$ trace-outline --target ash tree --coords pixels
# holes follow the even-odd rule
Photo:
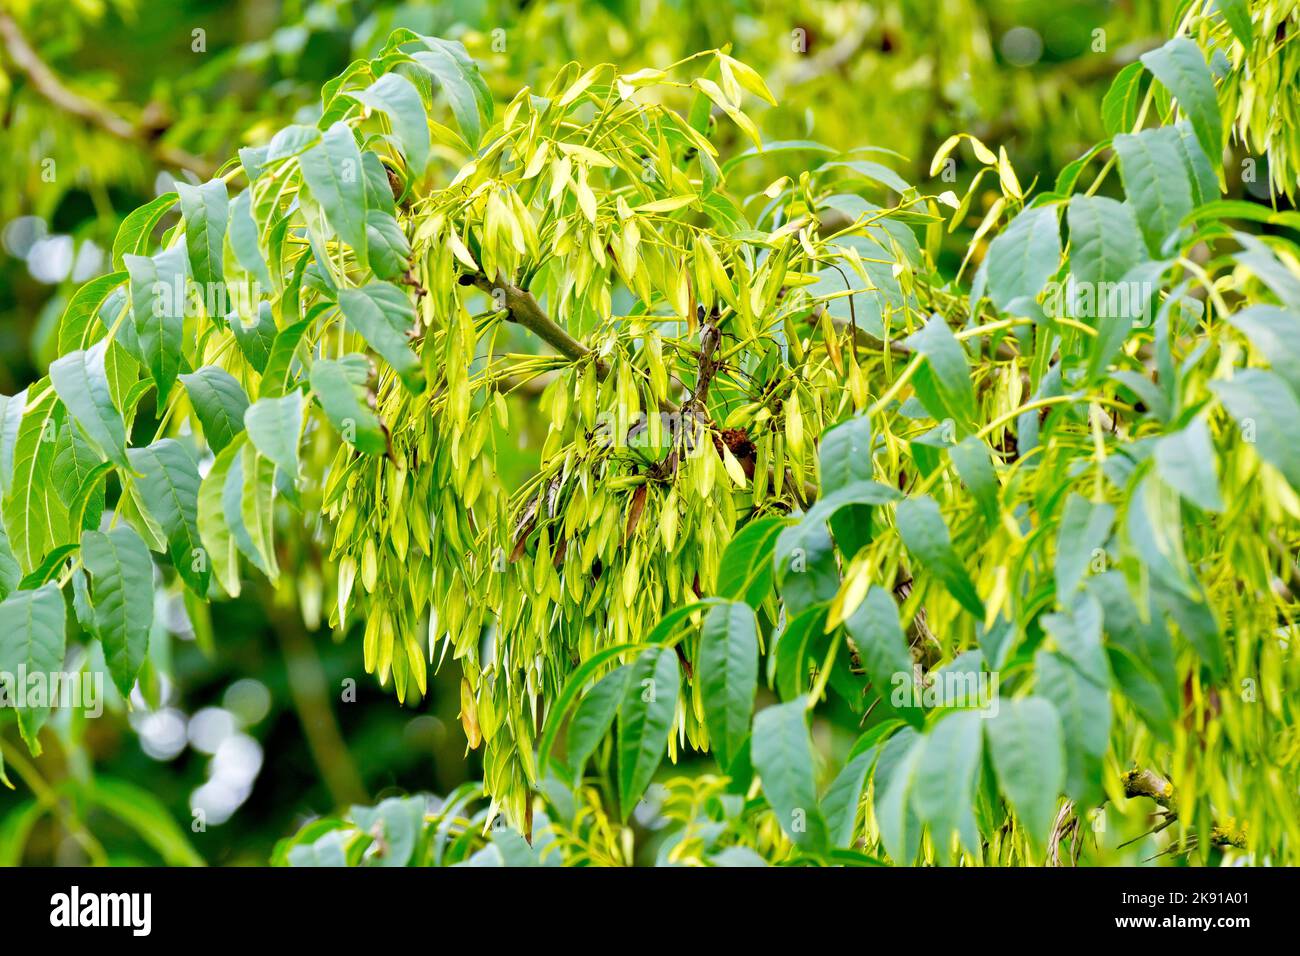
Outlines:
[[[483,780],[450,796],[438,814],[401,798],[312,824],[277,850],[277,863],[631,862],[626,822],[667,759],[707,753],[716,771],[661,784],[659,811],[679,825],[659,850],[661,862],[949,863],[1034,864],[1077,861],[1114,805],[1144,800],[1161,854],[1294,863],[1298,830],[1295,623],[1300,505],[1300,266],[1296,214],[1221,198],[1239,95],[1272,32],[1223,12],[1189,12],[1168,42],[1120,73],[1101,107],[1110,136],[1045,183],[1021,184],[1005,150],[957,133],[935,154],[932,176],[954,157],[978,170],[965,194],[904,181],[884,147],[839,154],[811,141],[764,142],[747,112],[772,97],[758,72],[718,50],[659,69],[565,66],[546,85],[499,104],[460,44],[403,31],[324,87],[320,122],[287,126],[200,185],[183,185],[127,216],[113,246],[113,272],[83,286],[65,310],[49,375],[0,404],[0,670],[57,671],[69,639],[98,642],[122,692],[149,678],[154,577],[193,605],[239,597],[253,575],[271,581],[281,599],[327,608],[330,627],[353,637],[366,670],[408,704],[426,694],[430,666],[457,669],[466,746],[482,751]],[[980,185],[997,190],[958,266],[940,261],[944,234],[971,216]],[[809,727],[822,714],[859,729],[842,761],[830,762]],[[769,156],[806,155],[799,179],[763,177]],[[47,708],[19,708],[22,736],[35,751]],[[752,148],[719,151],[724,126],[751,140]],[[1206,50],[1235,58],[1216,75]]]

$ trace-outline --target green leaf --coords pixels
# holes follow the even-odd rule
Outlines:
[[[824,634],[827,609],[824,604],[811,607],[794,617],[787,608],[785,625],[776,638],[775,654],[768,654],[769,684],[774,684],[781,701],[793,700],[808,690],[809,671],[807,664],[809,649],[815,640]]]
[[[568,677],[563,688],[547,714],[539,745],[537,767],[548,768],[551,751],[565,717],[586,684],[605,664],[625,654],[636,653],[648,649],[646,644],[625,644],[605,647],[585,659]],[[698,610],[699,606],[686,606],[669,615],[680,614],[683,618]],[[662,620],[660,625],[656,625],[656,632],[663,624]]]
[[[291,124],[276,132],[268,144],[263,166],[267,166],[280,160],[301,154],[304,150],[320,141],[321,133],[316,127],[299,124]]]
[[[786,604],[787,616],[792,618],[815,605],[831,600],[838,590],[840,581],[833,543],[823,521],[806,521],[784,528],[778,535],[773,557],[774,573],[778,588]]]
[[[768,517],[750,521],[729,542],[719,565],[717,591],[718,596],[733,601],[742,601],[756,608],[771,591],[773,557],[776,541],[786,524],[784,518]]]
[[[1000,520],[1000,510],[998,500],[1000,487],[989,448],[980,438],[972,435],[949,448],[949,456],[959,475],[976,499],[986,527],[992,529]]]
[[[580,776],[583,766],[611,726],[626,694],[632,668],[627,665],[621,665],[610,672],[584,695],[570,723],[567,739],[567,762],[576,777]]]
[[[8,494],[14,477],[15,449],[28,397],[28,390],[24,389],[12,396],[0,396],[0,494]]]
[[[1054,186],[1054,192],[1063,198],[1068,198],[1074,191],[1085,167],[1097,156],[1110,146],[1110,140],[1106,139],[1094,145],[1082,155],[1073,160],[1061,169],[1057,176]]]
[[[633,808],[644,792],[664,756],[673,722],[679,691],[678,663],[675,652],[669,648],[651,648],[642,653],[633,664],[628,686],[620,707],[617,737],[619,760],[619,801],[623,820],[627,819]]]
[[[274,486],[274,463],[260,456],[251,444],[241,443],[239,454],[232,458],[222,491],[222,510],[239,551],[270,579],[275,581],[279,572],[272,537],[272,509]]]
[[[838,847],[848,847],[852,845],[855,825],[867,774],[878,755],[873,749],[855,756],[847,762],[828,789],[821,802],[822,810],[827,826],[830,845]]]
[[[1149,252],[1154,259],[1163,256],[1167,239],[1177,233],[1184,219],[1193,208],[1192,189],[1185,167],[1179,133],[1173,126],[1142,130],[1135,135],[1121,134],[1114,137],[1113,144],[1119,158],[1120,170],[1129,203],[1133,208]]]
[[[137,531],[153,551],[161,554],[167,552],[167,543],[162,530],[155,519],[146,511],[140,500],[140,494],[134,482],[128,481],[122,485],[121,494],[113,512],[119,515]]]
[[[62,594],[55,583],[47,583],[34,590],[16,590],[0,603],[0,671],[12,680],[19,679],[18,675],[43,675],[47,681],[62,670],[66,639],[66,610]],[[8,698],[16,710],[21,734],[34,756],[42,751],[37,735],[49,715],[50,705],[48,698],[35,707],[30,697],[12,684],[8,687]]]
[[[821,496],[826,495],[859,480],[870,480],[873,474],[872,463],[872,435],[868,416],[859,416],[849,419],[829,429],[822,435],[819,445],[819,469]]]
[[[1222,121],[1213,79],[1202,53],[1196,43],[1186,37],[1179,36],[1170,40],[1161,47],[1142,55],[1140,59],[1147,68],[1177,99],[1180,107],[1187,116],[1206,155],[1217,169],[1222,163]]]
[[[828,145],[809,140],[784,140],[765,142],[761,148],[752,147],[734,155],[722,165],[722,172],[729,174],[737,166],[749,159],[757,157],[767,158],[793,152],[811,152],[836,155],[840,151]]]
[[[85,531],[81,540],[82,561],[91,578],[96,633],[104,648],[106,662],[115,685],[124,697],[130,694],[147,652],[154,608],[153,565],[148,547],[130,526],[122,525],[105,532]]]
[[[259,178],[266,164],[270,146],[259,146],[257,147],[241,147],[237,150],[241,168],[245,174],[247,181],[251,184]]]
[[[287,866],[307,868],[342,867],[348,866],[348,856],[343,834],[336,829],[325,833],[311,843],[294,846],[288,850]]]
[[[1045,847],[1055,817],[1058,799],[1067,781],[1062,723],[1055,709],[1046,699],[1031,697],[1001,701],[997,714],[986,724],[990,749],[999,784],[1015,811],[1033,846],[1040,851]]]
[[[8,534],[4,527],[3,522],[0,522],[0,601],[17,589],[22,577],[22,573],[9,542]]]
[[[1143,612],[1139,610],[1122,572],[1109,571],[1090,579],[1088,586],[1103,609],[1108,651],[1116,684],[1134,703],[1143,717],[1162,738],[1172,742],[1172,724],[1181,705],[1181,690],[1172,643],[1162,615],[1148,603]],[[1162,702],[1156,704],[1145,695],[1140,696],[1131,690],[1140,679],[1140,683],[1149,683],[1155,687]],[[1115,667],[1115,652],[1121,652],[1126,659],[1123,669]]]
[[[241,510],[244,523],[266,563],[273,570],[272,581],[279,574],[274,545],[274,500],[277,494],[283,495],[295,508],[299,507],[296,488],[293,483],[275,463],[261,454],[251,444],[243,451],[245,484],[241,505]]]
[[[207,365],[191,373],[179,376],[187,391],[191,402],[202,426],[205,439],[214,453],[220,453],[244,428],[244,416],[249,404],[243,389],[235,378],[219,366]]]
[[[913,805],[912,795],[916,769],[924,753],[926,739],[908,726],[890,739],[882,750],[874,776],[874,807],[882,844],[896,865],[910,865],[916,858],[920,844],[922,824]]]
[[[425,387],[419,359],[408,343],[407,334],[414,324],[415,310],[408,296],[400,289],[386,282],[375,281],[359,289],[344,289],[339,291],[339,305],[347,322],[357,330],[377,353],[386,360],[410,391],[418,395]]]
[[[754,612],[746,603],[735,602],[710,608],[704,619],[697,659],[697,671],[704,711],[704,719],[712,748],[717,754],[721,767],[730,766],[749,732],[757,683],[759,660],[758,625]]]
[[[1178,135],[1177,145],[1189,178],[1194,206],[1202,208],[1207,205],[1217,202],[1220,190],[1218,178],[1214,168],[1201,146],[1190,123],[1185,120],[1181,120],[1173,126]],[[1255,209],[1266,208],[1249,204]]]
[[[425,36],[422,41],[429,49],[413,52],[412,57],[432,75],[444,92],[461,131],[471,148],[478,149],[483,129],[480,112],[490,119],[492,114],[492,98],[476,65],[460,43]]]
[[[74,532],[98,527],[105,507],[106,498],[105,479],[114,466],[111,462],[104,462],[77,428],[63,427],[56,441],[53,471],[57,495],[67,508],[69,529]]]
[[[409,864],[414,853],[423,827],[426,802],[422,797],[389,797],[373,808],[353,807],[352,814],[359,828],[364,832],[382,835],[382,852],[379,858],[380,865],[387,867],[403,867]]]
[[[1166,395],[1152,379],[1143,374],[1127,369],[1109,372],[1109,377],[1128,388],[1140,402],[1146,405],[1148,413],[1154,416],[1157,421],[1164,422],[1168,421],[1171,412]]]
[[[392,215],[384,211],[371,209],[367,216],[368,253],[370,266],[375,275],[384,279],[392,279],[403,275],[410,267],[411,247],[400,225]]]
[[[1255,349],[1267,359],[1274,372],[1283,378],[1296,396],[1300,398],[1300,311],[1264,304],[1257,304],[1225,317],[1227,321],[1246,335]]]
[[[122,270],[127,255],[145,256],[151,245],[152,233],[163,216],[176,204],[178,197],[175,192],[168,192],[131,212],[120,225],[112,246],[112,261],[114,269]]]
[[[430,153],[430,140],[428,118],[419,93],[411,82],[398,73],[391,72],[383,75],[364,91],[349,91],[349,95],[371,108],[380,111],[387,116],[412,175],[408,179],[422,176],[427,166]]]
[[[989,245],[985,261],[989,296],[999,311],[1007,311],[1017,299],[1034,300],[1060,266],[1061,244],[1056,206],[1041,206],[1023,209]]]
[[[1130,272],[1147,261],[1145,246],[1132,206],[1108,198],[1075,195],[1070,201],[1067,213],[1071,247],[1070,266],[1072,275],[1070,311],[1099,332],[1090,345],[1088,372],[1090,379],[1099,376],[1114,353],[1124,342],[1134,321],[1146,306],[1147,300],[1140,293],[1146,288],[1142,283],[1152,280],[1142,271],[1136,279],[1130,279]],[[1135,288],[1140,292],[1137,296],[1129,294]],[[1154,266],[1157,273],[1164,267]]]
[[[1190,596],[1196,592],[1197,584],[1185,555],[1181,500],[1177,492],[1148,471],[1130,489],[1125,518],[1125,535],[1135,554],[1146,566],[1146,570],[1154,582],[1171,591]]]
[[[1159,612],[1176,625],[1179,631],[1195,649],[1203,664],[1209,669],[1212,679],[1217,681],[1223,678],[1226,666],[1224,638],[1214,611],[1200,582],[1194,579],[1190,592],[1168,588],[1153,576],[1151,593]]]
[[[752,747],[753,764],[761,779],[763,791],[780,825],[793,842],[803,849],[816,852],[827,846],[829,833],[816,796],[812,746],[806,721],[807,699],[800,697],[788,703],[770,706],[759,712],[754,720]]]
[[[951,835],[955,832],[967,852],[978,855],[980,847],[979,834],[973,813],[975,783],[982,759],[982,716],[975,711],[957,710],[939,721],[926,735],[923,750],[914,771],[912,798],[919,817],[928,824],[939,860],[947,862],[951,855]]]
[[[829,520],[834,539],[845,558],[850,558],[871,540],[873,528],[872,507],[895,502],[903,496],[894,488],[869,479],[858,479],[821,495],[805,515],[802,524],[823,523]]]
[[[130,278],[131,307],[141,354],[158,388],[159,402],[163,401],[168,395],[182,364],[188,260],[183,246],[178,245],[151,258],[129,255],[125,259]]]
[[[67,509],[59,497],[53,469],[57,440],[63,417],[62,406],[48,380],[43,379],[29,390],[36,396],[23,414],[13,445],[13,470],[9,489],[3,503],[3,517],[14,553],[25,572],[34,569],[49,551],[73,540]]]
[[[971,381],[969,364],[963,347],[953,334],[942,316],[934,313],[922,328],[904,340],[906,345],[925,356],[926,361],[912,377],[919,397],[927,412],[937,420],[952,419],[962,435],[971,429],[976,407],[974,389]]]
[[[984,607],[965,567],[953,549],[949,532],[936,502],[929,496],[907,498],[898,504],[896,515],[898,531],[909,552],[924,569],[937,577],[964,608],[981,621],[984,616]]]
[[[1258,369],[1238,369],[1231,380],[1213,380],[1210,385],[1235,421],[1244,442],[1251,445],[1261,458],[1281,471],[1293,488],[1300,490],[1300,401],[1278,374]]]
[[[82,286],[73,294],[66,307],[60,320],[58,335],[58,352],[62,355],[87,347],[91,343],[98,324],[94,320],[101,307],[113,292],[128,280],[128,273],[121,271],[98,277]]]
[[[188,587],[200,598],[206,597],[210,578],[210,559],[200,540],[197,524],[197,501],[200,479],[195,461],[185,446],[175,439],[162,439],[145,448],[133,448],[128,451],[131,467],[137,476],[134,481],[143,507],[160,528],[166,540],[169,555],[178,574]]]
[[[1248,53],[1252,50],[1254,37],[1248,0],[1215,0],[1215,6],[1229,26],[1233,34],[1242,44]]]
[[[396,216],[397,208],[389,176],[389,170],[375,152],[368,150],[362,153],[363,175],[366,181],[368,215],[375,213],[392,217]]]
[[[369,396],[368,383],[371,373],[371,362],[365,355],[351,354],[336,360],[319,359],[311,366],[310,383],[328,419],[345,440],[365,454],[382,455],[387,451],[387,440],[382,424],[366,402]]]
[[[314,315],[310,315],[278,331],[273,340],[259,386],[259,399],[274,398],[285,395],[290,389],[293,366],[306,332],[313,324]],[[329,307],[323,303],[313,308],[313,313]]]
[[[1091,592],[1085,592],[1075,596],[1068,608],[1058,613],[1044,615],[1041,619],[1042,628],[1053,638],[1058,650],[1082,674],[1100,687],[1109,687],[1110,675],[1102,642],[1102,608]]]
[[[105,351],[105,373],[112,403],[121,414],[129,442],[139,403],[146,393],[155,387],[151,379],[141,379],[141,364],[123,343],[114,338]],[[134,336],[133,328],[128,320],[123,322],[118,334],[129,329]],[[125,313],[126,297],[122,291],[122,305]]]
[[[261,454],[272,461],[292,478],[296,479],[299,465],[298,447],[303,425],[304,402],[302,392],[294,390],[280,398],[262,398],[247,408],[244,418],[249,439]]]
[[[176,183],[185,225],[185,237],[192,276],[203,294],[205,303],[224,282],[223,258],[225,238],[229,216],[229,205],[227,188],[224,180],[214,179],[197,187],[181,182]]]
[[[1114,676],[1115,686],[1150,729],[1157,739],[1163,743],[1172,746],[1174,742],[1174,723],[1178,715],[1163,696],[1159,685],[1146,667],[1126,648],[1111,645],[1107,650],[1109,663]]]
[[[320,292],[326,300],[337,297],[336,258],[344,253],[341,242],[337,254],[330,252],[330,243],[335,241],[335,233],[326,222],[320,208],[304,189],[304,200],[302,208],[309,248],[300,255],[279,303],[279,315],[290,318],[299,315],[303,288]],[[364,250],[358,250],[356,256],[358,264],[365,262],[370,255],[368,247]]]
[[[756,851],[748,847],[739,844],[726,847],[708,857],[709,862],[716,867],[741,867],[756,868],[769,866],[768,862]]]
[[[845,160],[824,163],[819,169],[823,170],[844,169],[869,180],[885,186],[901,194],[914,188],[895,172],[882,164],[868,160]]]
[[[1144,74],[1144,67],[1139,61],[1127,65],[1116,75],[1102,101],[1101,110],[1103,125],[1110,136],[1131,131],[1136,124]]]
[[[1043,649],[1036,653],[1037,694],[1049,701],[1060,716],[1066,747],[1066,793],[1081,806],[1096,806],[1103,794],[1101,778],[1103,759],[1109,746],[1111,709],[1109,692],[1082,674],[1064,657],[1054,652]]]
[[[58,547],[49,552],[42,561],[40,565],[21,579],[18,585],[18,590],[33,590],[48,582],[55,580],[65,569],[68,558],[78,551],[78,544],[66,544]]]
[[[151,792],[127,782],[100,775],[86,786],[86,800],[116,817],[136,832],[144,842],[159,854],[165,866],[203,866],[204,862],[161,802]]]
[[[227,234],[231,248],[240,266],[269,292],[272,286],[272,280],[261,249],[259,228],[251,212],[251,190],[245,190],[235,196],[229,205],[229,225]]]
[[[1146,258],[1143,242],[1132,206],[1104,197],[1075,195],[1070,200],[1067,212],[1071,248],[1070,269],[1077,282],[1090,284],[1095,295],[1102,283],[1115,283],[1122,279],[1132,266]]]
[[[241,317],[232,317],[229,324],[237,345],[247,361],[260,374],[266,369],[271,349],[278,332],[270,303],[266,301],[258,302],[258,310],[256,318],[246,324]]]
[[[359,259],[365,260],[367,250],[366,223],[366,198],[361,156],[352,129],[342,121],[332,125],[323,135],[320,143],[303,152],[299,159],[303,177],[310,189],[312,195],[321,206],[330,225],[354,251]]]
[[[217,581],[230,597],[238,597],[241,589],[238,561],[238,549],[232,529],[226,519],[224,504],[225,484],[233,462],[237,460],[247,440],[241,432],[218,453],[208,474],[202,479],[197,500],[197,525],[201,540],[211,560],[212,571]]]
[[[1224,506],[1219,490],[1215,467],[1216,455],[1208,426],[1204,417],[1197,417],[1181,430],[1157,437],[1154,441],[1156,469],[1161,479],[1177,490],[1190,502],[1205,511],[1220,513]]]
[[[913,662],[907,641],[901,627],[897,605],[889,590],[871,585],[863,601],[845,623],[845,627],[855,646],[860,660],[874,691],[889,710],[919,728],[924,725],[924,712],[917,706],[894,707],[893,691],[901,685],[911,690],[913,679]],[[908,704],[914,699],[908,694]]]
[[[50,381],[69,413],[95,446],[109,459],[123,466],[127,466],[125,425],[111,399],[105,367],[105,353],[108,343],[101,341],[86,351],[73,352],[53,362],[49,369]]]
[[[1300,311],[1300,280],[1270,247],[1254,236],[1238,232],[1233,235],[1241,244],[1244,251],[1235,256],[1236,261],[1248,269],[1281,300],[1282,304],[1293,310]]]
[[[1077,494],[1071,493],[1066,502],[1058,531],[1054,572],[1058,600],[1065,604],[1069,602],[1098,550],[1103,548],[1109,538],[1115,515],[1114,506],[1104,502],[1092,502]],[[1104,564],[1104,551],[1100,556]]]
[[[892,503],[900,499],[903,495],[898,490],[873,480],[863,480],[859,479],[840,487],[818,498],[804,517],[803,523],[814,524],[824,522],[833,517],[842,509],[852,506],[877,506]]]

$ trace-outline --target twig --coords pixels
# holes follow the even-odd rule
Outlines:
[[[1165,811],[1160,823],[1144,836],[1162,831],[1178,819],[1177,794],[1172,782],[1157,772],[1146,768],[1135,767],[1121,775],[1125,798],[1148,797]],[[1061,866],[1060,844],[1074,834],[1073,862],[1077,863],[1081,845],[1077,835],[1079,830],[1074,802],[1067,800],[1060,808],[1048,842],[1048,865]],[[1227,824],[1211,823],[1211,844],[1221,847],[1247,848],[1245,828],[1237,826],[1230,820]],[[1157,856],[1174,852],[1189,852],[1196,847],[1196,838],[1194,834],[1182,845],[1176,842]],[[1137,841],[1132,840],[1122,845],[1126,846]]]
[[[1134,768],[1123,775],[1122,779],[1126,799],[1142,796],[1149,797],[1175,817],[1177,812],[1175,790],[1170,781],[1154,771],[1143,768]]]
[[[578,361],[590,355],[592,350],[571,335],[544,312],[532,293],[504,281],[493,282],[481,274],[471,278],[473,285],[493,298],[499,289],[502,295],[511,320],[531,331],[562,355],[574,361]],[[602,379],[609,373],[609,367],[602,359],[594,358],[597,375]]]
[[[37,92],[57,108],[116,138],[144,149],[160,164],[190,170],[202,179],[211,179],[217,168],[207,161],[184,150],[151,138],[149,131],[136,125],[109,109],[105,104],[98,103],[69,90],[32,47],[16,22],[8,13],[0,11],[0,38],[15,66],[26,75]]]
[[[1059,809],[1049,837],[1047,849],[1047,866],[1059,867],[1063,865],[1060,852],[1062,842],[1073,834],[1077,829],[1077,817],[1073,801],[1067,799]]]

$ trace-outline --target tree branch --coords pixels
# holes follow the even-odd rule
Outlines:
[[[217,168],[207,161],[184,150],[150,138],[147,132],[111,110],[104,104],[95,102],[68,89],[28,42],[17,23],[8,13],[0,11],[0,37],[9,56],[18,70],[25,74],[37,92],[55,107],[120,140],[137,146],[144,150],[159,164],[189,170],[204,179],[211,179]]]
[[[1172,782],[1159,773],[1147,768],[1135,767],[1121,775],[1125,798],[1145,797],[1151,799],[1165,812],[1161,821],[1152,832],[1163,830],[1178,819],[1177,794]],[[1073,801],[1067,800],[1062,804],[1053,827],[1048,845],[1048,866],[1062,866],[1061,845],[1073,835],[1073,847],[1071,865],[1077,864],[1081,845],[1077,811]],[[1229,820],[1227,824],[1212,822],[1210,840],[1214,846],[1246,849],[1246,836],[1244,828]],[[1191,850],[1195,844],[1194,836],[1184,847],[1176,843],[1169,849],[1161,852],[1179,852]]]
[[[562,355],[574,361],[592,356],[598,379],[602,380],[610,373],[608,364],[592,354],[592,350],[574,337],[548,316],[530,292],[505,281],[492,282],[485,274],[462,276],[463,284],[472,285],[495,299],[496,290],[500,290],[504,298],[503,304],[510,315],[510,320],[528,329]],[[708,378],[686,403],[695,408],[701,402],[716,369],[712,364],[712,349],[706,355],[702,355],[702,366],[709,364]],[[660,410],[670,414],[681,414],[686,407],[665,399],[658,402]],[[806,507],[816,498],[817,489],[810,485],[804,485],[802,506]]]
[[[473,277],[472,284],[491,297],[499,290],[504,294],[504,307],[509,311],[511,321],[527,328],[561,354],[575,362],[591,354],[591,350],[571,335],[547,315],[531,293],[506,282],[491,282],[484,274]],[[609,373],[608,365],[602,359],[594,358],[598,377],[602,379]]]
[[[1142,796],[1148,797],[1170,813],[1176,813],[1176,799],[1172,783],[1161,775],[1149,769],[1143,768],[1134,768],[1124,774],[1122,778],[1126,799]]]
[[[573,336],[547,315],[531,292],[504,281],[492,282],[483,274],[470,277],[468,282],[495,299],[499,289],[504,298],[504,305],[512,321],[530,331],[560,354],[576,362],[591,356],[599,380],[603,381],[610,372],[608,363],[593,354],[592,350]],[[677,413],[681,408],[675,403],[665,399],[658,403],[661,410],[670,413]]]

